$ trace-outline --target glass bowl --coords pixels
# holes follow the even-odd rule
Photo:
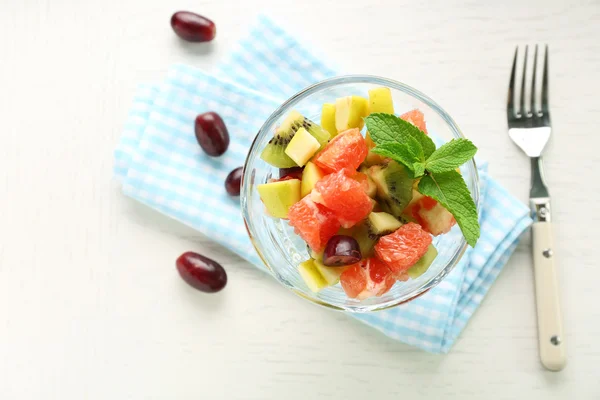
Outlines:
[[[306,244],[293,230],[285,220],[274,219],[267,214],[255,187],[273,177],[278,178],[279,170],[260,159],[261,152],[272,137],[276,129],[291,110],[297,110],[318,124],[323,103],[334,103],[336,98],[353,95],[368,97],[368,90],[383,86],[391,88],[395,111],[399,114],[417,108],[424,113],[430,135],[439,145],[452,139],[464,137],[455,122],[437,103],[419,91],[399,82],[375,76],[354,75],[333,78],[315,84],[301,91],[282,104],[268,119],[261,128],[251,147],[245,164],[241,193],[241,203],[243,215],[250,238],[260,257],[272,274],[285,286],[302,297],[320,305],[350,312],[367,312],[389,308],[414,299],[442,281],[456,265],[468,247],[457,225],[448,233],[434,238],[433,242],[439,253],[437,257],[426,273],[416,279],[396,283],[392,289],[382,296],[359,300],[348,298],[339,284],[316,293],[310,290],[299,275],[297,268],[299,263],[308,259],[309,255]],[[470,161],[461,167],[461,171],[478,209],[479,189],[477,169],[474,161]]]

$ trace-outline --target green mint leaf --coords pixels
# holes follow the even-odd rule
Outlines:
[[[419,157],[414,153],[407,143],[389,142],[377,146],[371,150],[373,153],[381,155],[392,159],[405,166],[412,172],[414,167],[412,166],[420,161]]]
[[[468,244],[474,247],[480,235],[480,227],[478,221],[478,216],[476,207],[469,190],[461,175],[457,172],[453,170],[448,172],[432,174],[424,176],[420,181],[418,187],[418,191],[422,194],[430,197],[437,201],[451,213],[455,218]]]
[[[392,114],[378,113],[374,113],[365,118],[366,125],[374,142],[378,145],[391,142],[407,143],[423,161],[428,158],[435,151],[436,147],[433,141],[423,132],[418,128],[410,123]]]
[[[424,161],[425,159],[422,147],[418,141],[411,137],[408,137],[405,143],[409,149],[415,156],[415,161]]]
[[[420,162],[417,162],[413,164],[413,166],[414,178],[418,178],[422,176],[423,176],[424,172],[425,172],[425,168],[424,164]]]
[[[426,134],[418,128],[410,123],[400,119],[399,120],[406,124],[409,131],[412,137],[416,139],[420,144],[423,149],[424,159],[428,159],[432,153],[436,150],[436,146],[432,139]]]
[[[386,143],[402,142],[403,137],[401,135],[398,131],[394,119],[396,118],[393,114],[373,113],[364,118],[365,123],[373,141],[378,145]]]
[[[420,159],[407,144],[395,143],[385,143],[381,145],[377,145],[374,149],[371,150],[373,153],[388,157],[406,167],[409,177],[414,179],[423,176],[425,170],[424,165],[420,160]]]
[[[426,162],[425,168],[432,173],[440,173],[454,170],[473,158],[478,148],[470,141],[466,139],[454,139],[446,143],[432,153]]]

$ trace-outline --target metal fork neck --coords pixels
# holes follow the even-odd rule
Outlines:
[[[542,197],[550,197],[546,185],[544,176],[543,163],[542,156],[538,157],[531,157],[531,181],[530,196],[531,198]]]
[[[545,183],[543,167],[542,157],[531,157],[531,178],[530,201],[530,205],[532,214],[532,218],[536,221],[543,221],[550,222],[551,220],[550,197]]]

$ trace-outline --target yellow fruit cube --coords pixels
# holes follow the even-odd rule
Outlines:
[[[363,118],[368,114],[368,100],[359,96],[348,96],[336,99],[335,110],[336,108],[335,117],[335,122],[338,133],[354,128],[362,129],[364,125]]]
[[[285,149],[285,154],[289,156],[298,166],[304,166],[313,155],[319,150],[321,146],[318,140],[311,135],[305,128],[299,128]]]
[[[385,113],[392,114],[394,113],[394,109],[391,91],[388,87],[380,87],[373,89],[369,90],[369,113]]]
[[[335,120],[335,115],[336,111],[335,104],[325,103],[322,108],[321,119],[321,127],[328,131],[332,138],[336,136],[338,132],[336,127]]]
[[[317,182],[324,177],[325,174],[318,166],[311,162],[308,162],[305,167],[302,174],[301,191],[301,196],[304,197],[309,194],[310,194]]]

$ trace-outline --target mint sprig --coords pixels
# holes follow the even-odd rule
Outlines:
[[[423,160],[420,154],[415,154],[414,150],[406,143],[390,142],[376,146],[372,151],[373,153],[378,154],[384,157],[390,158],[406,167],[411,178],[416,178],[422,176],[424,172]]]
[[[405,166],[410,176],[415,179],[420,178],[418,189],[420,193],[437,201],[454,216],[468,244],[474,247],[480,235],[477,210],[468,188],[461,174],[455,170],[473,157],[478,149],[468,139],[454,139],[437,149],[435,144],[429,136],[412,124],[392,114],[374,113],[364,119],[372,139],[376,145],[372,152],[389,158]]]
[[[425,164],[425,168],[432,173],[440,173],[454,170],[473,158],[477,151],[477,147],[473,143],[467,139],[454,139],[447,143],[446,143],[432,153]]]
[[[436,147],[434,141],[418,128],[410,123],[399,118],[392,114],[378,113],[372,113],[365,120],[373,141],[378,145],[385,143],[393,142],[405,143],[414,151],[425,160],[435,151]]]
[[[480,235],[480,229],[476,207],[471,196],[468,188],[461,175],[457,172],[453,170],[448,172],[438,173],[432,173],[425,176],[419,181],[418,188],[419,192],[424,195],[432,198],[437,201],[451,213],[455,218],[468,244],[474,247]]]

